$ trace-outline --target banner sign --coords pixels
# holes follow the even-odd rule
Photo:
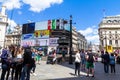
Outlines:
[[[49,44],[49,39],[38,39],[36,38],[35,42],[35,46],[48,46]]]
[[[34,34],[23,34],[22,36],[22,40],[31,39],[35,38],[34,37]]]
[[[35,40],[22,40],[21,42],[21,46],[34,46],[35,44]]]
[[[38,30],[47,30],[48,28],[48,21],[44,21],[40,22],[36,22],[35,25],[35,31]]]
[[[48,30],[37,30],[36,32],[35,30],[34,37],[37,38],[49,38],[50,31]]]
[[[49,46],[58,46],[58,39],[60,38],[50,38],[49,41]]]

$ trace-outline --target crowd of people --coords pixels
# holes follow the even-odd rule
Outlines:
[[[0,80],[9,80],[10,76],[9,78],[9,74],[11,74],[11,80],[30,80],[30,74],[37,75],[35,74],[36,64],[40,64],[41,57],[43,54],[42,52],[28,46],[24,47],[16,46],[12,45],[7,48],[2,49],[1,54],[1,63],[2,63],[1,67],[2,69],[1,78]]]
[[[1,56],[0,55],[1,59],[2,67],[1,80],[9,80],[9,78],[12,80],[30,80],[30,74],[37,75],[35,74],[36,64],[40,64],[41,57],[44,55],[42,51],[36,50],[38,49],[33,48],[26,46],[28,47],[23,47],[11,45],[7,48],[2,49]],[[80,76],[80,71],[85,71],[87,73],[86,77],[89,77],[91,73],[92,77],[94,77],[94,73],[95,63],[97,61],[97,57],[92,52],[92,50],[84,51],[83,49],[81,50],[77,50],[75,54],[75,76]],[[116,71],[115,69],[116,57],[113,53],[109,53],[107,52],[101,51],[101,56],[102,60],[101,62],[103,63],[104,67],[104,71],[105,73],[109,73],[109,65],[111,69],[111,73],[115,73]],[[53,59],[52,57],[52,64],[54,64],[57,59],[57,53],[55,49],[51,49],[51,50],[47,56],[48,56],[48,57],[52,55]],[[65,60],[65,56],[66,54],[64,49],[62,49],[62,55],[61,53],[62,59],[60,59],[64,62]],[[10,73],[11,75],[12,76],[10,78],[9,76]]]
[[[93,78],[94,76],[95,62],[97,62],[97,57],[99,56],[96,56],[93,52],[92,54],[92,50],[85,51],[83,50],[77,50],[75,56],[75,76],[80,76],[80,71],[83,71],[87,73],[86,77],[90,76],[91,74],[92,76]],[[110,72],[109,69],[110,67],[111,73],[115,73],[116,72],[115,68],[116,60],[116,55],[114,53],[110,53],[102,51],[101,52],[101,57],[102,61],[100,62],[102,62],[104,67],[104,71],[105,73],[109,73]]]

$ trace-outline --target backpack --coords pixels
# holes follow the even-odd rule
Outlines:
[[[88,53],[88,57],[87,61],[93,63],[94,62],[94,58],[92,53]]]

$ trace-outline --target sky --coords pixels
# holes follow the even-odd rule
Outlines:
[[[120,0],[0,0],[0,6],[5,5],[7,8],[6,13],[8,16],[10,22],[12,26],[13,27],[17,25],[18,24],[22,25],[23,24],[30,22],[28,21],[36,22],[41,21],[45,21],[51,19],[56,19],[63,18],[67,20],[71,19],[70,18],[70,15],[72,15],[73,19],[72,17],[73,22],[73,26],[75,26],[77,31],[78,31],[84,35],[88,41],[88,42],[92,42],[94,44],[99,44],[98,28],[99,28],[98,24],[100,23],[104,16],[113,16],[120,15]]]

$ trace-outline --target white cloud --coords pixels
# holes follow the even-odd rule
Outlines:
[[[17,23],[13,20],[8,19],[8,24],[11,28],[12,31],[13,29],[13,28],[17,26]]]
[[[5,0],[0,0],[0,2],[3,2]]]
[[[22,5],[26,4],[30,6],[29,10],[33,11],[34,12],[39,12],[45,10],[45,9],[50,7],[55,4],[60,4],[64,1],[62,0],[0,0],[0,1],[3,5],[7,7],[8,10],[12,10],[14,8],[18,8],[16,9],[21,8]]]
[[[89,27],[84,30],[80,30],[77,32],[79,32],[85,36],[88,42],[92,42],[94,44],[99,44],[99,39],[98,32],[98,28],[95,27],[97,26],[91,26],[93,27]]]
[[[30,5],[30,10],[35,12],[39,12],[45,10],[47,8],[51,7],[51,5],[55,4],[59,4],[63,2],[63,0],[23,0],[24,3]]]
[[[21,0],[4,0],[3,3],[3,5],[7,7],[8,10],[12,10],[14,8],[19,8],[23,5],[22,4]]]

